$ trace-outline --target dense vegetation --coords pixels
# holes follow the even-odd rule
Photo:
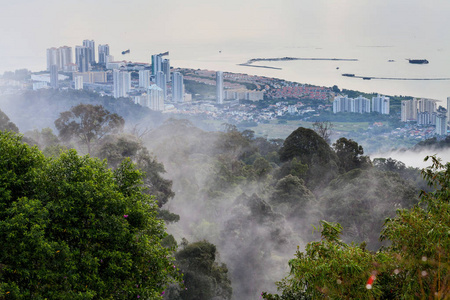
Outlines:
[[[437,203],[444,198],[447,177],[443,176],[437,188],[427,187],[418,170],[391,159],[371,159],[364,155],[364,150],[354,139],[340,138],[334,142],[316,126],[312,129],[299,128],[284,140],[270,140],[256,136],[252,130],[238,131],[237,127],[224,123],[224,132],[205,132],[186,120],[168,119],[159,127],[149,131],[127,130],[125,118],[92,105],[80,105],[55,117],[57,134],[49,128],[25,132],[24,142],[38,146],[42,153],[16,141],[17,146],[34,152],[45,167],[31,167],[34,181],[18,181],[17,191],[30,189],[26,197],[39,200],[32,210],[45,215],[49,209],[34,193],[52,202],[64,186],[75,193],[61,193],[60,213],[68,213],[62,207],[80,207],[79,215],[97,218],[93,205],[86,200],[99,198],[99,207],[108,207],[109,193],[118,194],[125,203],[131,199],[141,199],[137,209],[152,224],[159,224],[158,238],[148,243],[166,254],[163,259],[169,267],[161,271],[161,283],[157,284],[142,278],[140,297],[153,299],[151,295],[169,300],[192,299],[256,299],[265,290],[265,297],[273,299],[350,298],[401,298],[402,293],[418,294],[414,280],[416,258],[408,254],[408,247],[419,247],[419,241],[407,245],[401,238],[409,235],[406,221],[414,212],[413,218],[426,217],[422,226],[429,227],[439,220],[443,225],[430,240],[425,230],[419,240],[429,242],[430,247],[423,247],[429,268],[426,274],[439,274],[440,285],[424,287],[425,295],[437,292],[442,299],[448,292],[444,259],[448,259],[448,240],[444,235],[449,220],[437,212],[448,212],[448,207]],[[142,228],[128,209],[127,203],[102,212],[102,217],[125,226],[135,238]],[[87,245],[76,241],[63,249],[97,249],[97,240],[112,233],[91,237],[88,230],[86,237],[92,238]],[[94,268],[92,275],[99,283],[88,292],[94,297],[106,292],[96,288],[109,286],[113,279],[103,279]],[[37,227],[50,242],[58,241],[59,235],[46,236],[46,218],[36,217]],[[432,184],[439,175],[441,166],[436,163],[435,169],[430,169],[426,179]],[[0,121],[0,130],[13,130],[6,114]],[[170,277],[182,276],[184,283],[166,286]],[[67,168],[81,178],[66,184]],[[130,294],[110,294],[110,299],[133,295],[128,287],[118,288]],[[286,276],[288,266],[292,274],[279,283],[280,295],[276,295],[275,282]],[[72,284],[82,291],[77,284],[86,277],[74,275]],[[369,290],[364,286],[372,275],[377,277]],[[127,260],[117,264],[117,270],[133,264]],[[321,235],[313,232],[311,225],[321,226]],[[53,168],[59,170],[51,178],[45,171]],[[409,288],[397,282],[407,278],[411,284]],[[160,220],[164,220],[171,235],[166,235]],[[420,189],[424,189],[422,204],[418,206]],[[15,256],[25,257],[29,253],[21,249]],[[112,124],[99,122],[111,117],[116,120]],[[90,154],[80,158],[73,149]],[[105,187],[96,187],[101,179],[108,183]],[[1,265],[9,255],[5,251],[0,260]],[[75,110],[87,113],[73,118]],[[58,233],[67,228],[57,223]],[[298,245],[296,257],[287,264]],[[83,121],[95,126],[79,126]],[[123,181],[128,182],[127,188],[120,188]],[[398,268],[400,277],[391,276]],[[94,118],[81,118],[92,113]],[[141,243],[141,236],[132,243]],[[70,206],[61,200],[74,202]],[[409,265],[401,260],[408,257]],[[13,167],[5,164],[5,171]],[[18,277],[11,277],[11,285]],[[6,174],[2,180],[11,180]],[[383,226],[386,217],[391,220]],[[128,248],[119,250],[127,254]],[[434,205],[440,209],[429,210]],[[423,283],[429,279],[420,277]],[[148,290],[155,294],[143,294]],[[383,240],[379,240],[381,230]]]

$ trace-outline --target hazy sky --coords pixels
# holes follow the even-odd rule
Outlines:
[[[349,43],[358,46],[388,45],[418,47],[432,44],[442,48],[450,48],[450,0],[444,0],[228,0],[224,1],[208,0],[133,0],[127,1],[107,0],[79,0],[75,1],[57,0],[16,0],[3,2],[0,14],[0,72],[13,67],[26,67],[30,60],[43,60],[36,65],[45,67],[45,49],[55,46],[69,45],[73,47],[82,43],[82,39],[95,39],[96,45],[107,43],[111,46],[113,56],[128,48],[151,52],[166,51],[172,46],[191,47],[197,45],[224,47],[273,47],[277,45],[299,47],[306,45],[329,46]]]

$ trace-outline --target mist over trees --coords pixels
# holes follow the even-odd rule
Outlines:
[[[394,218],[398,209],[416,208],[420,188],[431,194],[417,169],[405,167],[402,162],[391,159],[374,159],[364,156],[364,149],[355,141],[341,137],[332,146],[319,134],[313,130],[300,127],[284,140],[271,140],[256,136],[252,130],[239,131],[234,125],[224,124],[223,132],[210,132],[199,129],[188,120],[168,119],[159,126],[140,131],[127,125],[126,119],[103,107],[82,104],[60,112],[54,119],[58,124],[54,133],[51,128],[26,131],[24,142],[39,147],[41,160],[50,165],[63,161],[58,167],[60,173],[73,164],[81,168],[76,174],[81,178],[72,190],[82,199],[89,199],[89,188],[84,192],[83,185],[106,177],[109,186],[117,185],[117,193],[149,201],[151,209],[147,212],[160,231],[158,242],[167,260],[174,259],[169,277],[159,278],[165,283],[159,285],[153,297],[168,299],[256,299],[266,290],[268,299],[297,299],[336,294],[359,297],[383,295],[386,286],[367,291],[363,281],[370,277],[370,264],[395,261],[388,255],[375,253],[382,245],[395,247],[400,252],[400,241],[395,242],[395,229],[383,233],[384,242],[379,240],[380,233],[393,227],[382,227],[386,218]],[[73,111],[86,108],[94,115],[88,120],[103,120],[115,116],[113,130],[102,128],[85,131],[93,135],[88,143],[75,135],[64,135],[65,129],[81,130],[82,118],[74,118]],[[294,276],[311,276],[317,272],[314,268],[321,265],[325,266],[319,278],[331,277],[324,290],[313,289],[318,283],[311,277],[301,277],[305,285],[293,291],[289,277],[280,283],[281,295],[276,295],[276,282],[295,269]],[[142,216],[120,211],[116,220],[136,223],[131,225],[140,227]],[[51,184],[43,179],[49,187],[47,192],[58,191],[58,183],[68,179],[56,174]],[[348,260],[350,268],[340,275],[336,275],[339,260]],[[164,289],[170,276],[176,278],[181,277],[185,284],[173,284]],[[17,191],[30,189],[28,180],[17,181]],[[73,207],[78,207],[84,212],[94,208],[79,201]],[[73,149],[85,152],[104,161],[88,157],[79,157]],[[351,277],[347,285],[336,285],[343,275]],[[306,257],[318,259],[319,265],[302,262]],[[67,192],[61,194],[64,199],[76,199]],[[104,217],[114,219],[114,214],[107,210]],[[390,275],[379,275],[391,285]],[[322,234],[313,231],[313,226],[321,226]],[[296,260],[303,269],[298,269],[291,263]],[[29,222],[44,222],[40,216]],[[169,234],[164,234],[163,220]],[[108,174],[96,178],[94,174]],[[103,122],[91,121],[97,126]],[[32,210],[41,213],[41,207]],[[289,263],[294,253],[296,258]]]

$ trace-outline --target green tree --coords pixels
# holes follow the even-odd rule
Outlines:
[[[217,253],[216,246],[206,241],[200,241],[193,243],[184,243],[182,248],[175,254],[176,260],[176,265],[183,271],[184,287],[179,288],[173,287],[169,290],[165,299],[176,300],[211,300],[209,299],[226,300],[231,299],[232,293],[231,281],[228,277],[228,270],[225,264],[219,264],[216,257]]]
[[[304,185],[304,181],[293,175],[287,175],[287,176],[279,180],[276,185],[270,201],[275,211],[280,212],[288,218],[300,218],[304,215],[309,204],[314,203],[315,198],[311,191]]]
[[[396,254],[398,266],[398,275],[403,283],[398,287],[397,294],[407,298],[422,298],[449,299],[450,295],[450,201],[450,163],[443,164],[434,156],[425,158],[431,160],[432,165],[423,170],[423,176],[435,190],[431,192],[422,192],[421,199],[421,205],[417,205],[409,210],[398,210],[395,218],[387,219],[381,237],[392,242],[388,250]]]
[[[377,282],[386,280],[390,275],[390,267],[393,261],[392,257],[382,252],[374,253],[365,250],[363,246],[354,244],[348,245],[338,239],[342,229],[341,225],[321,221],[322,228],[321,233],[322,237],[321,241],[308,243],[304,252],[297,250],[296,257],[289,262],[290,275],[277,284],[282,295],[274,295],[262,292],[262,297],[267,300],[329,299],[381,299],[388,293],[383,285],[373,283],[373,278],[377,278]]]
[[[355,169],[339,176],[330,183],[329,186],[322,190],[319,199],[319,205],[323,214],[330,221],[339,223],[344,227],[343,239],[347,242],[367,243],[370,250],[376,250],[380,248],[381,244],[379,240],[379,236],[386,218],[395,216],[395,210],[403,208],[409,208],[418,202],[418,189],[410,183],[402,179],[398,174],[390,172],[382,172],[374,168],[365,170],[359,169]]]
[[[300,127],[288,136],[279,152],[281,161],[285,162],[291,160],[296,156],[302,164],[306,164],[309,168],[303,178],[309,187],[321,187],[325,185],[337,175],[338,168],[337,167],[337,159],[336,155],[325,140],[317,134],[314,130],[306,128]]]
[[[364,152],[363,147],[356,142],[351,139],[347,139],[344,137],[339,138],[333,145],[333,146],[339,159],[339,165],[342,172],[347,172],[353,169],[358,168],[363,168],[368,167],[371,165],[369,157],[363,156]]]
[[[156,203],[141,190],[142,175],[130,161],[125,161],[114,172],[106,167],[106,163],[88,156],[81,157],[73,150],[61,154],[58,158],[46,159],[38,149],[21,143],[20,138],[12,134],[1,132],[0,137],[0,226],[0,297],[7,295],[13,299],[118,299],[145,298],[158,299],[167,284],[180,275],[174,266],[170,250],[160,244],[166,235],[163,222],[157,219]]]
[[[59,132],[59,137],[64,141],[69,141],[74,138],[83,145],[87,147],[87,152],[91,154],[92,145],[95,144],[105,136],[109,134],[121,132],[125,122],[123,118],[116,114],[112,114],[100,105],[83,104],[79,104],[68,111],[62,112],[59,118],[55,121],[55,125]]]
[[[4,131],[4,130],[8,131],[12,131],[18,133],[19,131],[18,127],[12,122],[10,120],[8,116],[1,110],[0,111],[0,130]]]

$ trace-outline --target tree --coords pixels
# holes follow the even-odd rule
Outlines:
[[[330,143],[330,137],[332,133],[333,125],[332,123],[328,121],[320,122],[317,121],[313,123],[313,129],[328,143]]]
[[[308,243],[304,252],[297,250],[296,257],[289,262],[290,275],[277,284],[282,295],[274,295],[262,292],[263,299],[270,300],[328,299],[384,299],[383,296],[389,293],[384,285],[372,284],[375,277],[377,282],[385,280],[390,277],[390,269],[393,259],[387,254],[380,252],[374,254],[364,249],[363,245],[348,245],[339,240],[342,229],[341,225],[321,221],[321,241]]]
[[[388,250],[396,254],[398,266],[397,273],[403,283],[398,287],[397,294],[407,298],[420,298],[433,297],[437,299],[448,299],[450,295],[450,241],[449,237],[450,231],[450,163],[443,164],[434,156],[425,158],[431,160],[432,165],[422,171],[424,177],[435,190],[431,192],[421,192],[421,205],[417,205],[409,210],[398,210],[395,218],[387,219],[381,237],[392,242]]]
[[[87,152],[91,154],[92,145],[102,139],[105,135],[122,131],[125,122],[123,118],[116,114],[112,114],[99,105],[79,104],[68,111],[62,112],[59,118],[55,121],[55,125],[59,132],[59,137],[64,141],[68,141],[74,138],[87,147]]]
[[[296,156],[302,164],[306,164],[308,166],[308,170],[303,178],[309,187],[320,187],[326,184],[337,175],[337,159],[336,155],[324,139],[311,129],[300,127],[288,136],[284,142],[282,147],[279,152],[281,161],[285,162],[291,160]]]
[[[8,116],[1,110],[0,111],[0,130],[5,131],[3,130],[12,131],[18,133],[19,131],[18,127],[12,122],[10,120]]]
[[[143,298],[160,299],[165,286],[180,275],[174,266],[170,250],[160,244],[166,235],[163,222],[157,219],[156,203],[141,191],[141,174],[130,161],[125,161],[114,171],[107,168],[106,163],[88,156],[81,157],[73,150],[63,153],[57,158],[45,159],[39,150],[20,143],[20,138],[10,133],[0,133],[0,241],[3,245],[0,249],[0,296],[8,295],[14,299],[120,299]]]
[[[185,288],[179,288],[173,287],[169,289],[165,299],[174,300],[208,300],[212,299],[221,300],[227,300],[231,299],[232,291],[231,282],[228,276],[228,267],[224,264],[219,264],[216,257],[217,253],[216,246],[206,241],[200,241],[193,243],[184,243],[182,248],[175,254],[176,260],[176,264],[183,272],[184,284]]]
[[[353,169],[358,168],[363,168],[367,167],[371,165],[370,160],[367,156],[363,156],[364,152],[363,147],[356,142],[351,139],[347,139],[344,137],[339,138],[333,145],[333,146],[339,159],[340,165],[342,172],[347,172]]]
[[[281,213],[290,219],[296,218],[297,220],[305,214],[306,206],[316,199],[309,189],[308,190],[304,184],[304,181],[295,176],[291,175],[287,175],[287,176],[279,180],[276,185],[273,193],[271,197],[271,203],[276,211]]]

